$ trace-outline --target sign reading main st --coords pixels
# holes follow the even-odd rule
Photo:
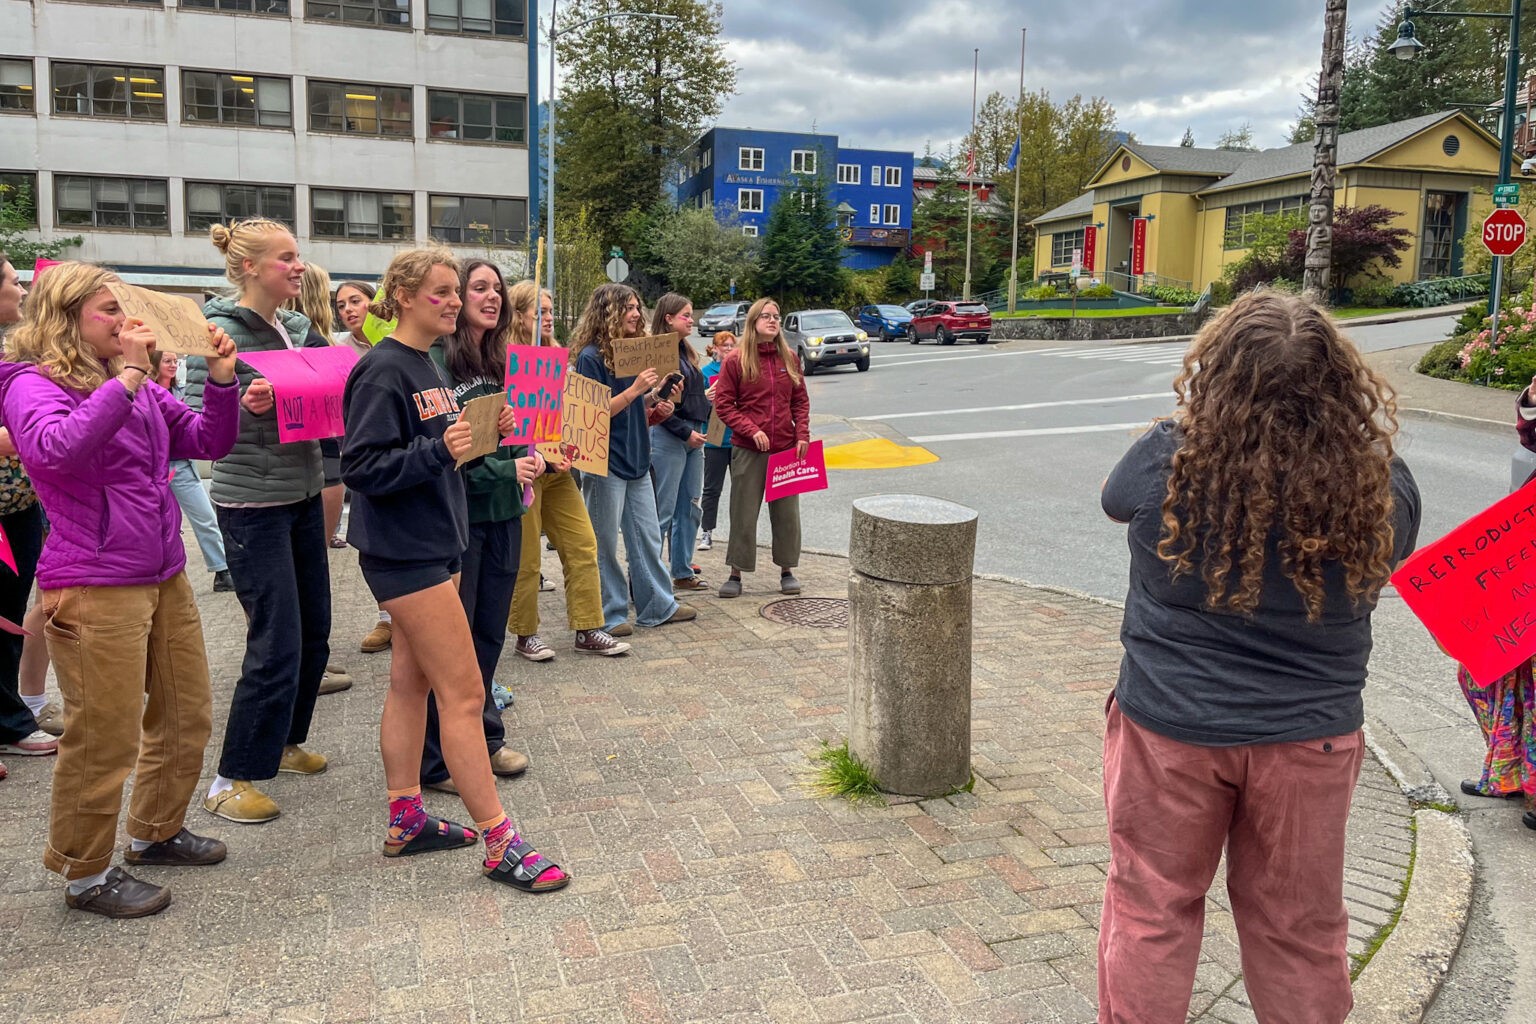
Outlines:
[[[1527,227],[1525,220],[1516,209],[1502,208],[1494,211],[1484,222],[1482,237],[1485,246],[1492,255],[1506,257],[1514,254],[1523,244],[1526,239]]]

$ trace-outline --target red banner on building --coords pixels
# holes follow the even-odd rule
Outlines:
[[[1131,263],[1131,276],[1142,276],[1146,272],[1145,263],[1148,221],[1144,218],[1134,218],[1133,223],[1133,233]]]
[[[1093,277],[1096,267],[1096,255],[1097,227],[1090,224],[1085,227],[1082,248],[1082,260],[1084,272]]]

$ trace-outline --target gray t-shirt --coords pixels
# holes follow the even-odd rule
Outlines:
[[[1135,442],[1111,473],[1102,492],[1102,507],[1112,518],[1129,523],[1130,579],[1121,636],[1125,652],[1114,696],[1124,714],[1142,727],[1182,742],[1212,747],[1298,741],[1348,733],[1363,725],[1363,689],[1371,646],[1370,603],[1351,604],[1340,564],[1325,567],[1325,607],[1319,622],[1308,622],[1301,596],[1280,569],[1276,537],[1270,539],[1258,606],[1251,618],[1208,610],[1200,563],[1175,582],[1156,549],[1163,535],[1161,513],[1172,457],[1180,445],[1180,432],[1172,421],[1161,421]],[[1394,565],[1414,550],[1420,519],[1419,491],[1405,463],[1394,457],[1391,483],[1394,502]]]

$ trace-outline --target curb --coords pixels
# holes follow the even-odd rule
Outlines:
[[[1412,407],[1399,407],[1398,413],[1415,419],[1441,422],[1506,436],[1512,432],[1509,422],[1500,421],[1431,409]]]

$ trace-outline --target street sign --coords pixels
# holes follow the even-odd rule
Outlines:
[[[1081,249],[1074,249],[1072,254],[1071,277],[1074,281],[1082,275],[1083,263],[1083,253]]]
[[[615,257],[606,264],[606,274],[609,280],[616,283],[621,283],[626,280],[629,275],[629,264],[621,258]]]
[[[730,292],[729,291],[730,297],[734,298],[736,291],[736,281],[734,278],[730,280],[729,286]]]
[[[609,255],[611,259],[621,259],[624,255],[623,250],[616,246],[612,248],[611,247]]]
[[[1522,246],[1526,238],[1527,225],[1524,219],[1518,211],[1506,207],[1493,211],[1484,222],[1482,236],[1484,244],[1492,255],[1506,257],[1511,255]]]
[[[926,271],[920,275],[920,281],[919,285],[921,291],[932,291],[935,287],[935,274],[930,271]]]
[[[924,268],[923,273],[930,274],[933,272],[933,256],[931,250],[924,251]]]
[[[1506,183],[1495,185],[1493,192],[1493,198],[1496,205],[1501,206],[1511,206],[1519,203],[1520,195],[1520,183]]]

